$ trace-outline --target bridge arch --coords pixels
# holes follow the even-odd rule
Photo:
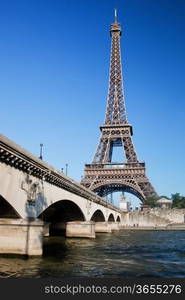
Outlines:
[[[20,214],[17,211],[5,198],[0,195],[0,218],[21,218]]]
[[[81,209],[77,204],[70,200],[59,200],[52,204],[47,207],[38,217],[44,221],[48,222],[57,221],[62,221],[66,222],[71,221],[85,221],[85,217],[83,212]]]
[[[115,222],[115,219],[113,214],[111,212],[108,218],[108,222]]]
[[[116,222],[121,222],[120,216],[118,215],[116,219]]]
[[[65,235],[66,231],[66,223],[72,221],[85,221],[86,219],[84,214],[80,207],[77,204],[70,200],[60,200],[56,202],[47,207],[39,216],[38,218],[39,218],[48,223],[49,231],[49,235]]]
[[[98,210],[96,210],[93,214],[91,218],[91,221],[98,222],[105,222],[105,217],[103,213],[99,208]]]
[[[134,180],[130,179],[128,180],[122,181],[108,180],[110,181],[96,183],[93,187],[93,192],[97,193],[98,195],[102,197],[106,197],[109,194],[114,192],[121,191],[127,192],[132,194],[139,198],[143,203],[145,199],[145,197],[142,191],[138,185]]]

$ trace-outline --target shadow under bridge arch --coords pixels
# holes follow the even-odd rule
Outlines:
[[[117,216],[116,221],[117,222],[121,222],[120,216]]]
[[[96,210],[93,214],[91,218],[91,221],[98,222],[105,222],[105,217],[102,211],[98,209],[99,210]]]
[[[6,200],[0,195],[0,218],[13,218],[13,219],[17,218],[21,218],[21,217],[14,207]]]
[[[115,222],[115,219],[112,213],[111,212],[108,218],[108,222]]]
[[[145,201],[145,197],[142,191],[138,185],[134,180],[130,179],[130,180],[122,182],[121,181],[117,182],[113,181],[108,181],[105,183],[98,183],[94,185],[93,190],[93,191],[101,197],[105,197],[110,194],[116,192],[127,192],[132,194],[137,197],[143,202]]]
[[[84,214],[78,205],[72,201],[68,200],[61,200],[54,203],[47,208],[40,214],[39,218],[46,222],[45,228],[49,229],[49,235],[65,235],[66,229],[66,223],[72,221],[84,221],[86,220]]]

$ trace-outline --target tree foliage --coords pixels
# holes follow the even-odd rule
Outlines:
[[[156,201],[160,198],[158,197],[153,196],[146,198],[146,199],[144,204],[148,205],[153,208],[153,207],[157,207],[157,202]]]
[[[172,208],[185,208],[185,197],[181,195],[179,194],[181,193],[176,193],[174,194],[171,195],[172,202],[173,200],[172,204]]]
[[[172,208],[185,208],[185,196],[180,195],[180,193],[174,193],[176,194],[171,194],[171,198],[170,198],[172,201]],[[161,198],[164,198],[169,199],[168,197],[163,195],[164,196],[157,197],[153,196],[146,199],[144,204],[148,205],[152,208],[160,206],[157,204],[157,200]]]

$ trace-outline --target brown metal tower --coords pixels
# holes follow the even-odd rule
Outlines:
[[[99,143],[93,160],[91,164],[85,164],[84,177],[81,182],[82,184],[103,197],[115,191],[122,191],[129,192],[135,195],[144,202],[146,197],[157,196],[157,194],[145,174],[145,163],[138,161],[132,140],[133,130],[132,132],[132,127],[127,120],[124,97],[121,61],[120,39],[121,33],[121,27],[117,20],[117,12],[115,9],[115,19],[113,24],[111,24],[110,33],[112,42],[111,49],[110,71],[109,80],[108,99],[104,124],[100,127],[101,135]],[[112,162],[112,155],[114,147],[122,147],[123,151],[123,159],[125,154],[126,162]]]

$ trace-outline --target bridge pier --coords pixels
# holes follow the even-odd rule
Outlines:
[[[96,222],[95,225],[95,232],[100,233],[110,233],[112,232],[111,223],[109,222]]]
[[[66,225],[66,237],[73,237],[90,238],[95,238],[95,223],[91,221],[74,221],[72,222],[67,222]]]
[[[113,231],[120,230],[120,226],[119,222],[111,222],[110,224],[111,228]]]
[[[24,255],[33,256],[37,255],[38,256],[42,255],[43,249],[43,222],[37,219],[33,221],[31,221],[24,219],[12,219],[0,218],[0,254],[19,254]]]

